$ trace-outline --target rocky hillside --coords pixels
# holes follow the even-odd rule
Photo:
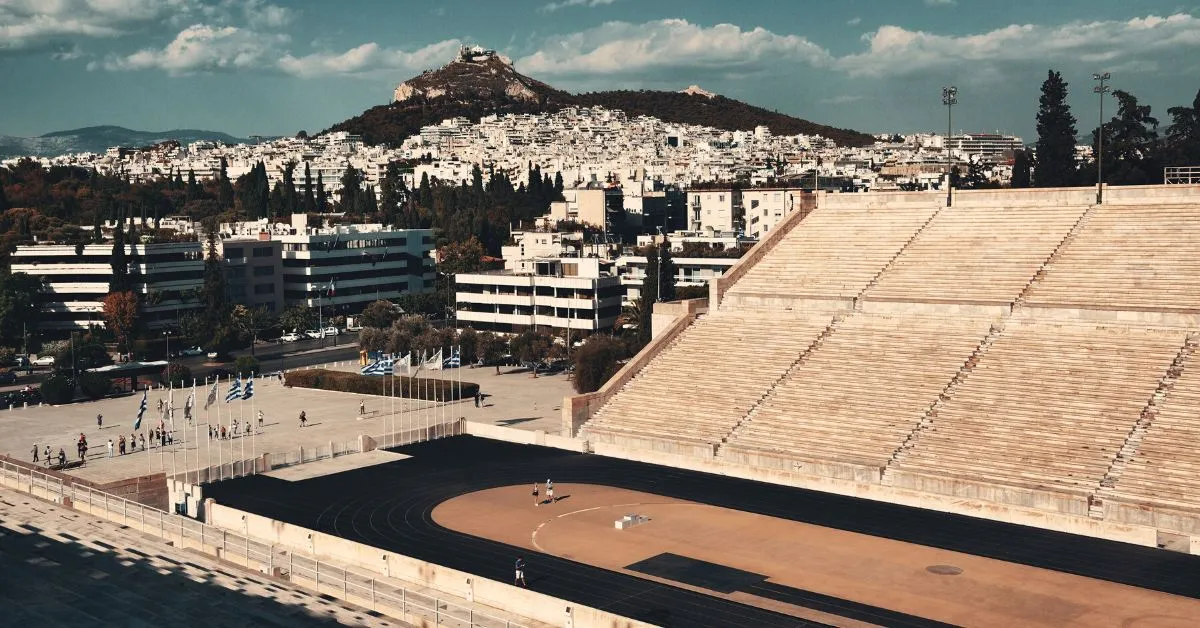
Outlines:
[[[568,106],[601,106],[625,111],[629,116],[648,115],[672,123],[701,125],[730,130],[751,130],[760,125],[768,126],[774,134],[818,134],[832,139],[841,145],[853,146],[871,144],[873,137],[855,131],[825,126],[692,88],[679,92],[645,91],[617,91],[571,94],[518,73],[507,58],[492,51],[478,48],[463,48],[455,59],[442,68],[425,72],[400,84],[395,90],[393,103],[372,108],[355,117],[334,125],[327,131],[345,131],[361,135],[366,142],[397,144],[426,126],[454,117],[465,117],[475,121],[485,115],[553,112]]]

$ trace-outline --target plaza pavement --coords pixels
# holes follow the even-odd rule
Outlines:
[[[207,413],[203,408],[208,391],[199,385],[196,390],[197,404],[194,415],[200,423],[200,438],[197,442],[195,427],[184,430],[183,407],[191,389],[174,391],[176,447],[107,458],[107,439],[125,435],[128,440],[141,398],[139,395],[57,406],[46,406],[0,411],[0,452],[28,462],[35,442],[40,452],[49,444],[54,456],[61,447],[69,460],[77,459],[75,444],[81,431],[90,443],[85,465],[67,472],[100,483],[164,471],[169,474],[230,461],[230,450],[236,460],[267,452],[277,454],[356,441],[360,434],[376,436],[391,432],[393,421],[388,397],[284,387],[277,381],[256,379],[254,401],[223,402],[228,387],[222,382],[216,404]],[[502,368],[499,376],[493,368],[463,368],[462,380],[479,383],[485,396],[482,408],[475,408],[472,398],[447,404],[444,408],[432,408],[433,404],[396,399],[396,429],[463,417],[471,421],[559,433],[562,397],[573,394],[570,381],[563,374],[532,377],[526,370]],[[216,425],[219,411],[222,423],[238,415],[240,405],[242,419],[253,423],[256,411],[264,411],[264,428],[253,437],[210,442],[205,431],[206,420]],[[152,390],[142,426],[144,431],[157,425],[161,415],[156,411],[157,399],[168,399],[167,390]],[[329,366],[341,370],[358,370],[356,362]],[[298,415],[305,410],[309,426],[300,429]],[[368,415],[360,420],[358,413],[360,401],[365,401]],[[104,428],[97,429],[96,413],[104,415]],[[446,370],[442,376],[449,377],[455,370]]]

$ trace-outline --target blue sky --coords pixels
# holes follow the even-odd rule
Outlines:
[[[959,86],[955,130],[1013,132],[1032,139],[1039,86],[1049,67],[1065,73],[1082,133],[1095,124],[1097,103],[1091,92],[1091,72],[1111,70],[1113,86],[1134,92],[1166,123],[1166,107],[1190,103],[1200,86],[1200,12],[1194,4],[1151,0],[742,0],[514,0],[419,2],[405,0],[0,0],[0,134],[30,135],[95,124],[115,124],[143,130],[202,128],[240,135],[314,132],[388,99],[397,82],[448,61],[461,42],[498,49],[515,60],[518,71],[571,91],[643,88],[677,90],[693,84],[724,95],[819,122],[869,131],[940,130],[946,124],[939,91],[945,83]]]

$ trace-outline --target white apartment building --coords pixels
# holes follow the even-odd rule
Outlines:
[[[675,275],[676,287],[698,287],[707,286],[710,280],[721,276],[738,261],[736,257],[688,257],[676,258],[672,257],[672,261],[675,267]],[[647,257],[629,255],[619,257],[614,263],[624,291],[624,303],[629,304],[640,298],[646,275]]]
[[[301,304],[311,307],[331,308],[335,312],[356,313],[371,302],[380,299],[395,299],[406,293],[424,293],[434,291],[435,263],[431,253],[434,247],[433,232],[427,229],[393,230],[378,224],[359,224],[317,228],[301,227],[286,235],[272,234],[270,239],[282,242],[283,299],[287,306]]]
[[[538,260],[532,264],[530,272],[499,271],[455,275],[456,315],[459,326],[502,333],[518,333],[529,328],[544,327],[577,331],[584,334],[613,328],[621,311],[623,289],[619,278],[609,273],[609,263],[596,258],[576,258],[564,257]]]
[[[44,279],[48,287],[41,303],[39,327],[51,335],[65,335],[69,331],[86,329],[91,325],[104,326],[103,301],[107,294],[113,271],[111,264],[113,244],[86,245],[26,245],[18,247],[12,257],[12,272],[21,272]],[[200,242],[128,244],[129,268],[134,291],[142,301],[140,323],[151,329],[177,327],[180,315],[201,309],[198,293],[203,284],[204,265]]]
[[[740,231],[742,214],[741,190],[725,188],[725,189],[687,191],[687,231]]]
[[[977,155],[985,157],[998,157],[1007,152],[1023,149],[1024,145],[1022,138],[998,134],[979,133],[975,134],[968,134],[952,135],[950,139],[950,147],[953,152],[962,156],[968,156]]]
[[[744,232],[746,236],[756,239],[761,239],[794,210],[802,206],[804,194],[799,188],[756,188],[741,191],[744,220]]]

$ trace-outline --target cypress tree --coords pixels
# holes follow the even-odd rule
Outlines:
[[[676,268],[673,262],[670,245],[665,239],[659,248],[659,274],[661,286],[661,300],[667,302],[676,300]]]
[[[1011,184],[1011,188],[1029,188],[1031,183],[1030,161],[1027,152],[1023,150],[1017,150],[1014,154],[1014,161]]]
[[[318,173],[316,200],[315,202],[317,211],[321,213],[328,211],[328,197],[323,184],[323,173]]]
[[[1042,84],[1039,110],[1037,116],[1037,127],[1038,137],[1036,153],[1037,163],[1033,176],[1035,187],[1060,187],[1073,185],[1077,180],[1074,153],[1076,130],[1076,121],[1067,103],[1068,86],[1059,73],[1050,69],[1046,80]]]

